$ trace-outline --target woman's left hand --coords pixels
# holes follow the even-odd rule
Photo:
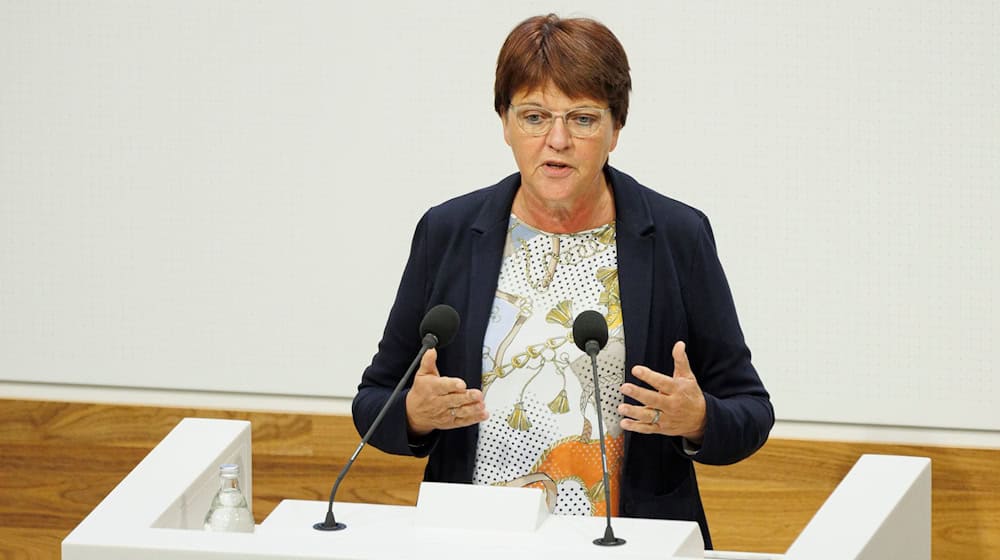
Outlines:
[[[621,386],[622,393],[640,402],[643,406],[620,404],[618,410],[624,417],[620,424],[623,429],[641,433],[656,433],[673,436],[681,436],[695,444],[702,443],[706,421],[706,407],[704,395],[691,368],[686,354],[685,343],[679,341],[673,346],[672,353],[674,364],[673,377],[656,372],[644,366],[635,366],[632,371],[634,376],[649,385],[653,389],[646,389],[627,382]]]

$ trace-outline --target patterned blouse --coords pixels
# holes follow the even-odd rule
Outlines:
[[[605,439],[609,457],[612,515],[616,515],[624,440],[617,408],[623,399],[620,388],[624,380],[625,351],[619,290],[614,223],[572,234],[552,234],[532,228],[511,215],[496,295],[483,346],[483,391],[490,418],[480,425],[473,483],[545,488],[550,511],[572,515],[606,515],[591,361],[572,341],[572,323],[583,310],[597,310],[607,318],[610,341],[598,356]]]

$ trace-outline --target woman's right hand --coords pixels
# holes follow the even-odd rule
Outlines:
[[[475,389],[467,389],[465,381],[459,378],[441,376],[436,365],[436,349],[430,349],[424,355],[414,378],[413,384],[407,395],[405,404],[409,431],[414,436],[424,436],[436,429],[450,429],[468,426],[486,420],[489,415],[486,410],[482,391]]]

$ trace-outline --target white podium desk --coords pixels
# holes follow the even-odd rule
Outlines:
[[[176,560],[295,559],[300,558],[369,560],[422,558],[487,560],[573,558],[632,559],[761,558],[862,560],[891,557],[925,560],[930,559],[930,468],[926,458],[864,456],[785,555],[758,555],[742,553],[705,553],[697,524],[691,522],[614,518],[614,533],[628,542],[620,547],[598,547],[591,542],[604,534],[605,518],[548,515],[541,490],[423,483],[416,507],[336,502],[334,509],[337,520],[348,525],[343,531],[321,532],[311,526],[325,518],[326,502],[285,500],[251,533],[212,533],[201,530],[204,515],[218,487],[218,464],[229,462],[241,465],[241,487],[249,500],[252,495],[252,477],[250,423],[240,421],[185,418],[62,542],[62,557],[67,560],[110,560],[129,559]]]

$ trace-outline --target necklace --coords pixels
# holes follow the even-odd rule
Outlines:
[[[519,239],[521,257],[523,261],[526,279],[530,287],[538,293],[544,293],[549,289],[559,266],[576,266],[582,262],[606,251],[615,243],[615,223],[611,222],[598,229],[572,234],[552,234],[532,228],[540,234],[536,238],[543,236],[549,241],[549,249],[544,251],[537,247],[532,248],[525,239]],[[542,264],[540,274],[536,272],[535,260],[539,257]],[[521,221],[515,217],[511,229]]]

